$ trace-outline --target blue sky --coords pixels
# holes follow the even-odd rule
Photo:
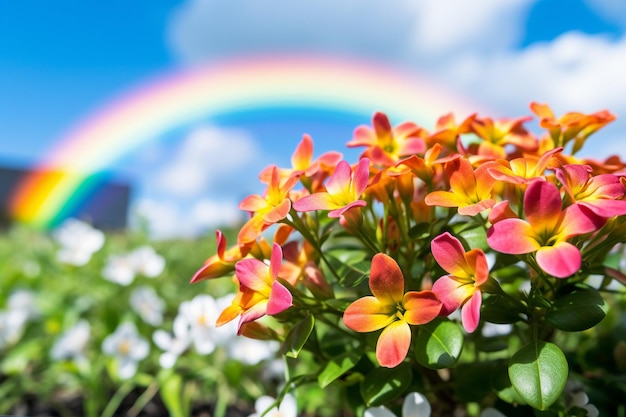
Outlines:
[[[618,115],[618,121],[599,134],[598,143],[586,151],[598,157],[621,151],[626,124],[619,117],[626,112],[626,2],[619,0],[437,0],[384,2],[371,0],[323,0],[295,2],[287,0],[220,0],[54,1],[14,0],[0,2],[0,163],[27,166],[43,158],[67,130],[117,96],[156,76],[178,69],[251,54],[305,52],[336,55],[369,60],[434,78],[460,95],[494,108],[508,117],[527,115],[530,100],[547,102],[559,113],[572,110],[593,111],[607,108]],[[273,158],[284,164],[299,138],[294,136],[292,144],[273,147],[264,132],[213,125],[182,127],[159,142],[138,150],[113,167],[136,186],[134,208],[150,213],[157,234],[169,235],[182,218],[188,219],[184,234],[229,220],[232,212],[247,184],[256,188],[256,169]],[[240,159],[227,159],[237,174],[239,183],[233,184],[234,175],[218,163],[224,159],[223,149],[198,145],[205,138],[226,136],[240,150]],[[207,166],[206,157],[222,168],[219,172]],[[231,177],[230,184],[219,175]]]

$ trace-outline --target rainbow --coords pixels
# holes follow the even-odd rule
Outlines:
[[[58,141],[58,145],[18,187],[11,199],[10,209],[14,220],[46,228],[54,223],[77,195],[89,185],[93,178],[123,156],[172,129],[220,115],[264,109],[283,109],[293,107],[365,116],[367,121],[375,111],[384,111],[394,119],[413,120],[427,127],[432,126],[438,117],[452,111],[460,118],[478,110],[477,106],[423,78],[368,62],[350,61],[312,56],[267,56],[234,60],[176,71],[146,83],[123,94],[80,122]]]

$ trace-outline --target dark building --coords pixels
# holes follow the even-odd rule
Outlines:
[[[106,180],[95,177],[88,182],[89,188],[81,190],[80,198],[72,198],[72,207],[67,207],[59,217],[55,219],[55,223],[59,223],[71,216],[88,222],[97,228],[104,230],[121,230],[127,227],[129,205],[131,193],[130,185]],[[9,205],[12,197],[21,181],[31,172],[27,170],[18,168],[0,167],[0,226],[6,228],[13,221]]]

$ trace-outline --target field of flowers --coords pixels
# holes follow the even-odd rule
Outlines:
[[[206,257],[215,251],[213,238],[150,242],[144,234],[106,234],[82,222],[71,220],[49,234],[15,226],[0,236],[0,414],[17,415],[101,416],[124,415],[172,415],[248,416],[253,413],[255,401],[265,395],[274,395],[284,381],[282,360],[276,359],[277,343],[236,336],[233,326],[214,327],[224,302],[222,295],[231,294],[235,285],[228,281],[209,281],[191,285],[190,278]],[[306,406],[320,415],[334,406],[331,398],[312,395]]]

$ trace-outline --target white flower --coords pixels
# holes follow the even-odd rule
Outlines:
[[[576,381],[572,380],[567,380],[565,390],[566,396],[566,405],[569,407],[577,407],[585,409],[588,417],[599,417],[599,410],[593,404],[589,404],[589,399],[587,395],[584,391],[584,386],[580,383]]]
[[[36,305],[35,293],[29,290],[19,289],[12,292],[7,301],[7,306],[8,310],[13,311],[18,311],[22,312],[26,316],[26,320],[31,319],[37,317],[40,313]]]
[[[104,243],[105,239],[103,232],[94,228],[89,224],[77,219],[70,218],[64,221],[53,233],[53,239],[62,246],[57,253],[57,258],[60,262],[78,266],[85,265],[91,258],[94,253],[101,249]]]
[[[105,354],[112,356],[117,359],[118,373],[121,379],[127,379],[135,375],[139,361],[147,357],[149,350],[149,344],[147,340],[139,335],[135,325],[131,322],[126,322],[119,325],[113,334],[106,337],[102,345],[102,349]]]
[[[107,280],[118,284],[126,286],[132,283],[135,277],[135,270],[132,259],[127,253],[122,255],[110,255],[108,258],[107,263],[102,272],[102,276]]]
[[[0,311],[0,349],[1,349],[14,344],[21,338],[28,315],[22,310],[10,310],[6,311]]]
[[[90,328],[89,323],[85,320],[80,320],[76,325],[63,333],[53,346],[50,353],[52,359],[57,360],[72,359],[70,360],[80,361],[85,360],[84,351],[90,336]]]
[[[416,392],[408,394],[404,401],[402,411],[402,417],[430,417],[431,413],[431,406],[425,396]],[[383,406],[371,407],[365,410],[364,417],[397,417],[389,409]]]
[[[279,343],[275,341],[266,341],[248,338],[248,337],[239,336],[231,340],[231,342],[228,346],[228,352],[230,357],[247,365],[255,365],[264,360],[270,359],[274,357],[279,348]]]
[[[215,323],[219,315],[219,312],[214,298],[209,295],[200,294],[196,296],[190,301],[182,302],[179,307],[179,314],[185,317],[190,324],[191,332],[191,336],[196,351],[201,354],[208,354],[214,351],[216,345],[214,338],[216,331]]]
[[[162,324],[163,320],[163,313],[165,306],[164,300],[160,299],[153,287],[143,286],[138,288],[137,288],[131,293],[130,300],[130,304],[132,309],[139,314],[143,321],[154,326],[158,326]]]
[[[161,274],[165,266],[165,261],[163,257],[157,254],[153,248],[149,246],[142,246],[131,252],[132,263],[134,264],[135,272],[149,278],[153,278]]]
[[[174,319],[173,326],[173,335],[163,330],[158,330],[153,333],[153,341],[158,347],[164,351],[160,356],[159,360],[161,367],[168,369],[174,366],[175,363],[178,358],[189,346],[191,342],[190,331],[190,324],[184,316],[179,315]]]
[[[128,253],[109,256],[107,263],[102,273],[103,277],[108,280],[123,285],[128,285],[134,281],[136,275],[140,274],[149,278],[153,278],[159,275],[163,271],[166,261],[149,246],[142,246]]]
[[[274,406],[275,398],[268,396],[263,396],[257,399],[255,403],[255,412],[248,417],[258,417],[264,414],[265,417],[296,417],[297,413],[297,404],[295,399],[291,394],[286,394],[278,407]]]

